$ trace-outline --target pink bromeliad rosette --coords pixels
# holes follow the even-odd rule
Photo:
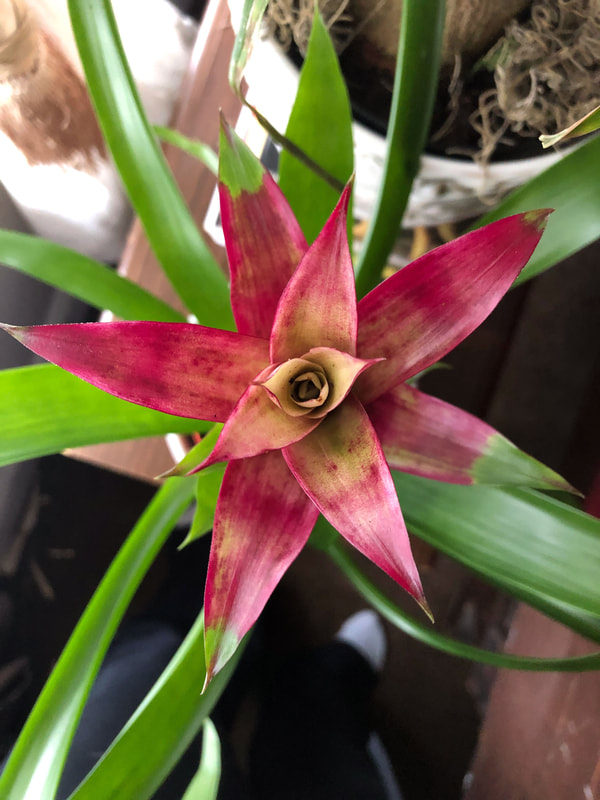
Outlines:
[[[278,186],[232,131],[222,128],[220,176],[221,212],[231,274],[231,301],[238,333],[184,323],[114,322],[5,329],[38,354],[100,388],[126,400],[176,415],[225,423],[212,454],[196,470],[219,461],[229,461],[217,504],[205,597],[205,643],[208,681],[226,662],[259,615],[277,583],[306,542],[321,512],[345,539],[406,589],[428,611],[389,467],[453,483],[514,483],[569,490],[562,478],[523,453],[485,423],[406,384],[407,380],[445,355],[486,318],[523,268],[540,238],[549,211],[535,211],[501,220],[430,252],[378,286],[357,304],[353,269],[347,239],[348,186],[325,226],[310,248]]]

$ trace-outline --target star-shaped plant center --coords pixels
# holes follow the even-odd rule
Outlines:
[[[560,477],[520,451],[485,423],[408,385],[405,381],[441,358],[485,319],[525,265],[541,235],[548,211],[536,211],[501,220],[432,251],[379,285],[357,305],[347,233],[348,186],[316,241],[309,248],[292,213],[273,180],[233,132],[222,129],[220,180],[221,214],[230,266],[232,307],[238,328],[236,333],[189,324],[146,322],[121,322],[5,329],[39,354],[97,386],[127,400],[176,415],[225,423],[211,455],[195,462],[193,472],[220,461],[228,462],[217,504],[205,596],[205,630],[207,679],[220,669],[257,618],[281,576],[306,543],[320,512],[350,543],[408,591],[428,611],[389,466],[429,478],[468,484],[477,481],[570,489]]]

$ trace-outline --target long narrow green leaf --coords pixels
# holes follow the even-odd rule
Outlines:
[[[187,536],[180,546],[181,549],[210,531],[213,525],[217,502],[224,475],[226,464],[218,462],[197,474],[196,505],[193,520]],[[186,455],[168,474],[185,475],[200,465],[211,453],[223,428],[223,424],[217,423],[211,429]]]
[[[555,499],[530,490],[500,489],[480,486],[464,487],[441,483],[395,472],[393,476],[409,530],[431,544],[517,596],[536,604],[536,598],[546,596],[552,600],[600,618],[600,521]]]
[[[319,12],[316,8],[305,60],[300,75],[298,90],[285,135],[344,185],[352,174],[354,160],[350,101],[331,39]],[[279,184],[294,212],[309,243],[315,240],[339,198],[339,193],[294,156],[284,149],[281,154],[279,169]]]
[[[243,97],[241,83],[244,70],[251,52],[254,41],[259,32],[260,24],[269,0],[244,0],[239,28],[235,40],[230,63],[228,79],[231,87],[238,96]]]
[[[31,235],[3,230],[0,233],[0,263],[45,282],[99,309],[107,309],[123,319],[163,321],[184,321],[185,317],[167,304],[128,279],[121,277],[110,267],[67,248]]]
[[[95,676],[120,621],[140,582],[172,529],[193,498],[195,479],[177,479],[168,480],[154,497],[111,565],[87,607],[32,711],[0,779],[0,796],[5,800],[53,800],[73,734]]]
[[[396,239],[414,178],[419,170],[419,160],[426,143],[435,96],[439,67],[444,16],[444,0],[403,0],[400,38],[387,139],[387,147],[383,178],[370,227],[363,245],[357,267],[357,293],[360,298],[373,288],[381,279],[381,274]]]
[[[434,629],[418,621],[397,606],[378,589],[358,568],[342,543],[338,541],[329,550],[329,554],[364,598],[384,617],[404,632],[423,643],[449,654],[498,667],[532,671],[583,671],[600,669],[600,653],[578,657],[560,658],[548,658],[530,657],[490,651],[466,644],[441,634]]]
[[[0,371],[0,466],[39,456],[60,452],[66,448],[170,433],[189,433],[207,430],[211,424],[169,415],[132,404],[109,395],[82,381],[57,367],[49,365],[38,365]]]
[[[205,678],[203,613],[202,612],[184,641],[144,700],[95,767],[71,795],[69,800],[105,800],[109,798],[144,800],[151,798],[189,746],[226,686],[244,649],[244,644],[224,669],[209,685],[205,693],[200,693]],[[211,767],[215,766],[213,749]]]
[[[217,730],[209,718],[203,722],[203,737],[201,763],[198,771],[189,786],[182,800],[216,800],[218,792],[221,769],[221,759],[220,742]]]
[[[480,219],[474,227],[479,227],[506,216],[539,208],[556,208],[555,212],[549,217],[547,226],[540,242],[516,283],[520,283],[533,277],[573,254],[600,237],[600,182],[597,177],[600,172],[600,135],[582,145],[545,171],[512,193],[491,212]]]
[[[142,109],[122,47],[109,0],[69,0],[69,9],[75,37],[85,72],[90,93],[107,143],[133,205],[142,222],[150,243],[165,271],[184,302],[202,324],[221,328],[233,326],[226,279],[199,232],[184,202]]]
[[[165,142],[177,147],[200,161],[216,176],[218,175],[218,156],[211,147],[201,141],[192,139],[171,128],[160,126],[154,126],[154,130],[158,137]]]
[[[600,128],[600,105],[590,111],[585,115],[571,125],[555,134],[551,135],[542,134],[539,139],[542,144],[543,148],[548,148],[566,140],[584,135],[595,131]]]

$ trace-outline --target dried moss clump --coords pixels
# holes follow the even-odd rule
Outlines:
[[[305,54],[312,25],[315,4],[313,0],[270,0],[265,17],[268,29],[286,50],[290,47],[293,41],[303,55]],[[347,10],[350,0],[319,0],[318,4],[320,12],[338,50],[342,47],[345,40],[350,32],[351,17],[347,14]]]
[[[504,35],[485,58],[487,63],[495,63],[495,88],[480,95],[478,109],[471,119],[480,136],[482,145],[478,160],[487,161],[500,140],[511,132],[524,136],[553,133],[570,125],[600,102],[600,0],[533,0],[530,17],[522,23],[514,20],[506,27]]]

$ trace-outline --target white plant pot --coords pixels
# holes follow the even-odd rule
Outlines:
[[[512,190],[552,165],[562,157],[562,153],[550,152],[531,158],[495,163],[482,167],[473,162],[447,157],[422,155],[419,173],[413,185],[403,225],[409,227],[455,222],[484,213]],[[285,131],[298,85],[299,71],[278,45],[268,39],[257,41],[243,76],[248,85],[247,99],[279,130]],[[385,156],[385,138],[355,121],[353,125],[356,175],[354,197],[354,214],[359,219],[370,219],[381,180]]]

